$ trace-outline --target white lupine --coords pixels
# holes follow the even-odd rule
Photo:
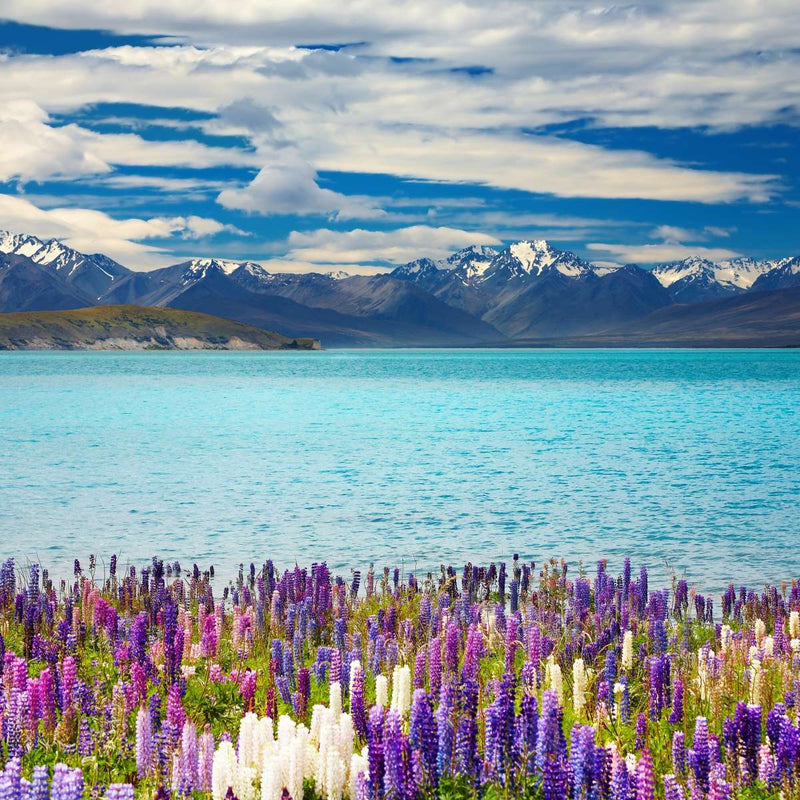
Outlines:
[[[765,656],[770,657],[774,656],[774,637],[767,635],[763,641],[763,645]]]
[[[312,744],[318,744],[319,740],[319,734],[323,715],[326,708],[320,704],[315,704],[312,708],[311,724],[310,731],[310,736]]]
[[[327,759],[326,780],[325,782],[326,794],[329,800],[341,800],[346,778],[346,774],[345,765],[337,751],[331,750],[328,754]]]
[[[286,781],[286,785],[292,798],[303,798],[303,783],[305,775],[309,745],[309,738],[308,729],[303,725],[299,725],[296,730],[296,736],[291,748],[288,761],[288,777]]]
[[[270,717],[264,717],[259,720],[256,734],[258,753],[258,758],[256,766],[260,768],[263,764],[264,758],[274,749],[275,745],[273,722]]]
[[[763,671],[761,666],[761,662],[757,659],[753,659],[751,662],[750,687],[750,697],[749,702],[753,705],[761,705],[761,699]]]
[[[615,700],[615,717],[618,721],[621,717],[621,702],[625,687],[621,682],[616,682],[613,688]]]
[[[336,714],[331,709],[318,704],[312,710],[313,735],[305,725],[297,724],[286,715],[278,719],[277,738],[272,738],[272,721],[265,717],[260,720],[253,715],[243,719],[240,731],[240,745],[238,757],[230,742],[221,742],[214,755],[213,768],[213,800],[224,800],[229,786],[240,800],[280,800],[284,787],[292,797],[302,797],[304,781],[311,778],[315,779],[318,796],[326,800],[342,800],[349,783],[350,764],[353,756],[354,734],[351,715],[343,713]],[[255,767],[248,764],[260,757],[260,762]],[[363,762],[357,762],[359,770],[363,772]]]
[[[349,763],[353,752],[355,735],[351,714],[342,713],[339,718],[339,728],[340,732],[339,739],[340,757],[345,765],[345,769],[349,776]]]
[[[375,705],[381,708],[385,708],[388,704],[388,679],[383,675],[378,675],[376,678],[376,684],[375,688],[376,694],[376,700]]]
[[[278,755],[266,757],[264,764],[261,780],[261,800],[280,800],[282,793],[281,767],[280,762],[282,757]]]
[[[576,716],[580,716],[586,704],[586,691],[588,684],[588,680],[583,659],[579,658],[573,662],[573,708]]]
[[[235,781],[235,775],[238,769],[236,753],[231,742],[223,741],[219,745],[214,754],[212,765],[212,792],[213,800],[224,800],[228,788],[233,786]]]
[[[249,712],[241,719],[238,742],[238,762],[240,766],[252,767],[254,768],[261,765],[261,749],[259,745],[258,733],[259,721],[255,713]]]
[[[636,774],[637,760],[635,753],[628,753],[625,757],[625,763],[627,767],[629,774],[634,775]]]
[[[296,729],[296,724],[288,715],[280,715],[278,722],[278,744],[281,749],[285,749],[294,738]]]
[[[723,624],[721,630],[720,636],[721,646],[721,652],[726,653],[730,644],[732,640],[732,630],[730,626],[726,624]]]
[[[632,669],[633,663],[633,634],[631,630],[626,630],[624,634],[623,639],[621,663],[621,667],[626,670]]]
[[[405,715],[410,711],[411,703],[411,674],[410,669],[407,665],[401,666],[397,665],[393,670],[391,708],[398,711],[401,715]]]
[[[790,611],[789,622],[789,633],[791,638],[796,639],[800,639],[800,612],[796,611]]]
[[[796,652],[800,651],[800,638],[795,638],[790,640],[790,646],[793,651]]]
[[[332,682],[329,687],[329,708],[337,721],[342,711],[342,697],[341,684],[338,682]]]
[[[557,664],[552,653],[548,658],[546,666],[546,671],[549,687],[555,691],[560,705],[563,705],[564,698],[563,691],[563,679],[560,665]]]
[[[235,796],[242,800],[256,800],[256,792],[255,781],[258,774],[256,769],[252,767],[246,767],[240,765],[234,775],[233,791]]]
[[[754,630],[756,642],[759,647],[762,645],[762,641],[766,635],[766,626],[764,622],[760,619],[756,619],[754,626]]]

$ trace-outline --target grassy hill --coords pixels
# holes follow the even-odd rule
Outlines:
[[[293,339],[277,333],[206,314],[167,308],[148,308],[132,305],[90,307],[64,311],[30,312],[0,314],[0,350],[26,350],[49,349],[79,350],[218,349],[243,350],[320,349],[319,340],[309,338]]]

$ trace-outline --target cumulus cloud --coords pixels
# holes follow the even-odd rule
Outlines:
[[[0,181],[18,180],[23,182],[44,180],[52,177],[69,178],[111,171],[111,167],[97,154],[87,151],[79,127],[72,125],[55,128],[48,125],[49,115],[33,101],[20,99],[0,105]]]
[[[218,202],[225,207],[264,215],[285,214],[308,215],[317,214],[328,215],[340,220],[373,218],[383,216],[385,212],[379,208],[368,198],[351,197],[319,186],[315,171],[311,165],[278,151],[280,160],[262,168],[250,184],[242,188],[223,190],[218,197]]]
[[[383,261],[395,264],[400,264],[425,256],[436,259],[443,258],[455,250],[472,245],[499,245],[501,241],[492,235],[453,228],[418,225],[386,231],[358,229],[339,231],[321,229],[309,232],[292,232],[289,237],[289,257],[296,260],[303,260],[311,263],[352,264]]]
[[[150,239],[162,240],[177,235],[183,238],[201,238],[221,232],[226,227],[213,219],[189,216],[116,219],[100,211],[82,208],[61,208],[41,209],[25,198],[0,193],[0,218],[3,228],[13,231],[29,233],[45,239],[56,238],[79,251],[88,253],[101,252],[130,267],[141,269],[163,266],[174,262],[174,258],[164,247],[143,243]]]

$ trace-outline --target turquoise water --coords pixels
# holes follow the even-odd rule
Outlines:
[[[271,557],[281,565],[324,558],[338,569],[403,563],[407,569],[511,557],[512,552],[537,561],[553,555],[592,563],[602,555],[618,568],[625,553],[661,574],[674,569],[705,589],[717,589],[730,578],[756,585],[800,575],[800,351],[440,351],[335,351],[316,353],[0,353],[0,554],[39,560],[64,573],[73,558],[118,552],[122,560],[139,563],[154,553],[223,568]]]

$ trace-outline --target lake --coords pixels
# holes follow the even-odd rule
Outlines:
[[[0,357],[0,555],[40,561],[58,575],[69,575],[73,558],[118,553],[122,563],[141,563],[155,553],[189,564],[215,564],[227,578],[239,563],[273,558],[281,567],[325,559],[334,569],[402,564],[406,571],[476,561],[562,556],[593,573],[595,559],[605,556],[617,570],[625,554],[663,579],[668,571],[686,575],[697,587],[717,591],[730,579],[756,586],[800,575],[800,351],[737,350],[449,350],[335,351],[320,352],[2,353]]]

